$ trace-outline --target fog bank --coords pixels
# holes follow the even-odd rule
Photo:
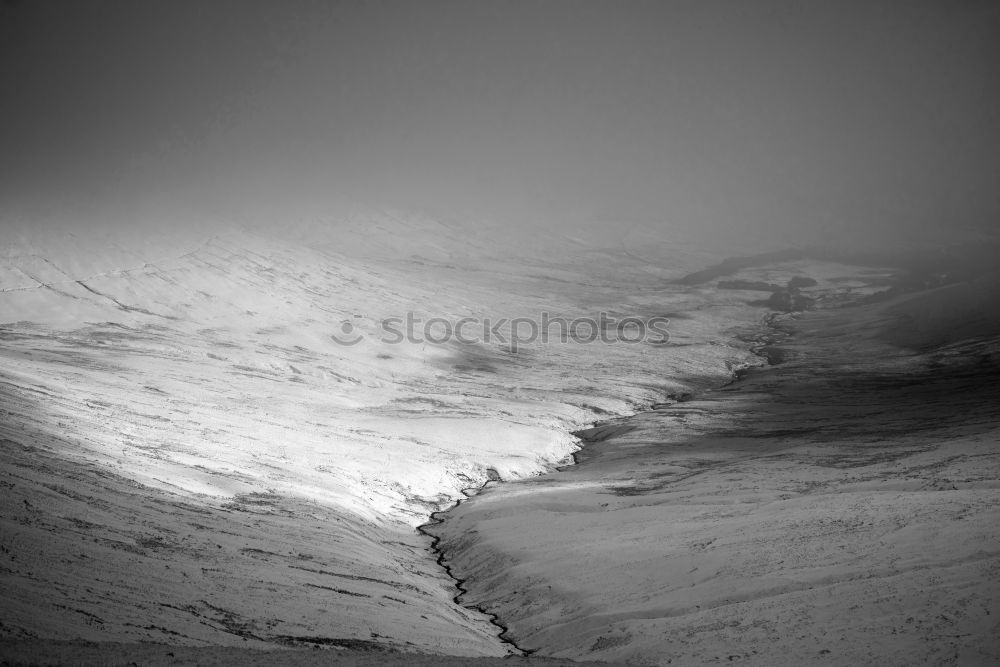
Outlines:
[[[696,233],[737,248],[745,239],[772,235],[793,241],[938,235],[954,228],[992,229],[997,218],[1000,133],[998,82],[1000,12],[994,3],[800,3],[768,0],[757,2],[338,3],[186,2],[5,3],[0,9],[0,81],[11,102],[0,113],[0,222],[86,229],[98,225],[169,227],[334,218],[353,202],[415,209],[443,217],[499,222],[527,237],[542,224],[568,230],[600,220],[662,232]]]

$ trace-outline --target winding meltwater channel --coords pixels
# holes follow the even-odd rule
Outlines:
[[[436,560],[439,566],[454,580],[458,593],[454,596],[453,601],[456,605],[463,605],[462,596],[469,592],[465,586],[465,581],[456,576],[448,562],[446,556],[440,545],[441,539],[432,533],[431,528],[443,522],[448,510],[432,513],[428,523],[418,526],[417,530],[422,534],[431,538],[431,549],[436,555]],[[523,649],[508,637],[509,628],[504,625],[496,614],[488,611],[479,606],[472,606],[475,610],[485,615],[493,625],[499,629],[498,637],[500,641],[509,646],[516,654],[529,655],[535,651]],[[487,480],[478,488],[466,489],[462,490],[468,500],[488,486],[492,480]],[[451,509],[455,508],[464,501],[458,500]]]

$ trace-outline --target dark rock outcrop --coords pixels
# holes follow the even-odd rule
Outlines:
[[[784,312],[788,312],[808,310],[814,305],[815,300],[800,293],[798,289],[794,288],[785,288],[773,292],[765,304],[770,308]]]

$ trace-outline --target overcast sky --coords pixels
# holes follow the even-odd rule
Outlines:
[[[0,210],[7,219],[82,221],[98,215],[125,223],[143,217],[182,222],[202,216],[309,216],[342,199],[514,219],[567,220],[590,218],[661,220],[668,225],[758,229],[837,224],[914,226],[995,222],[1000,204],[1000,2],[713,1],[605,2],[396,2],[50,1],[10,0],[0,3]]]

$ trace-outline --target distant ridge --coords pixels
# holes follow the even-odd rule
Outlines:
[[[751,255],[730,257],[716,264],[674,280],[674,284],[690,286],[703,284],[720,277],[731,275],[743,269],[785,261],[812,259],[864,266],[896,267],[903,273],[894,293],[941,286],[974,279],[994,271],[995,258],[1000,251],[1000,242],[994,236],[953,242],[925,243],[915,247],[899,246],[891,248],[867,249],[854,249],[832,246],[813,246],[790,248]]]
[[[687,286],[702,284],[719,277],[730,275],[742,269],[769,264],[775,262],[802,259],[808,255],[805,251],[798,249],[787,249],[747,256],[730,257],[717,264],[687,275],[672,282]]]

